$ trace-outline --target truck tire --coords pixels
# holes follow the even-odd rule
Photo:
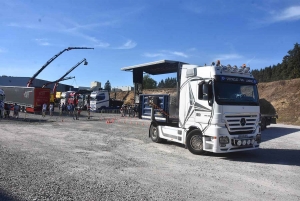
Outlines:
[[[267,127],[267,123],[265,118],[263,117],[262,116],[261,123],[261,131],[265,130]]]
[[[202,134],[200,130],[192,130],[188,135],[186,140],[186,144],[189,151],[194,154],[199,155],[204,154],[205,152],[203,149],[203,138]]]
[[[156,124],[151,124],[149,131],[149,133],[150,137],[153,142],[159,143],[163,141],[164,140],[160,138],[159,135],[158,129]]]

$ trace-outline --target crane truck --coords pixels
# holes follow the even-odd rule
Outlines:
[[[36,72],[29,80],[27,84],[27,87],[30,87],[32,85],[33,81],[45,68],[59,56],[66,51],[69,51],[75,49],[93,49],[95,48],[81,47],[69,47],[61,51],[57,54],[55,55],[51,58]]]
[[[55,83],[52,91],[50,99],[50,103],[54,103],[56,99],[56,90],[59,82],[68,79],[65,77],[81,64],[84,63],[84,65],[88,65],[88,63],[86,59],[84,58],[63,75],[62,77],[57,80],[53,82],[49,82],[43,85],[42,88],[46,87],[47,85]]]
[[[178,69],[179,79],[177,93],[176,95],[162,94],[156,94],[152,95],[142,94],[139,95],[141,117],[150,117],[151,121],[149,129],[149,136],[153,142],[158,143],[167,140],[177,142],[185,145],[192,154],[204,154],[205,152],[224,153],[258,149],[261,141],[260,112],[257,82],[252,75],[250,71],[250,67],[243,65],[240,67],[228,65],[224,66],[219,61],[208,66],[201,66],[186,64],[182,64]]]
[[[56,87],[57,89],[58,83],[60,81],[55,80],[57,81],[49,82],[47,83],[42,86],[42,88],[44,88],[49,85],[51,84],[55,84],[54,85],[52,92],[50,94],[50,103],[54,103],[53,104],[56,102],[57,96]],[[74,76],[72,77],[66,77],[60,80],[61,81],[63,81],[75,78]]]
[[[2,88],[5,92],[6,94],[6,98],[5,103],[7,104],[11,104],[12,106],[16,103],[21,107],[21,111],[28,112],[32,112],[41,111],[41,107],[45,102],[48,106],[49,105],[50,97],[50,89],[48,88],[31,87],[32,84],[35,78],[54,60],[64,52],[67,51],[75,49],[93,49],[95,48],[81,47],[69,47],[56,54],[42,66],[29,80],[27,84],[27,87],[11,86],[2,86]]]

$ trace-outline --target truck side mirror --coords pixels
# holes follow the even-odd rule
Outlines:
[[[207,96],[209,106],[212,106],[213,102],[213,96],[212,83],[211,82],[207,84],[207,95],[208,97]]]
[[[200,82],[202,83],[199,83],[198,88],[198,99],[201,100],[208,100],[208,93],[209,89],[208,88],[208,84],[204,82]]]
[[[198,98],[199,100],[203,100],[204,96],[203,92],[204,94],[204,90],[203,90],[205,82],[203,81],[199,83],[198,86]]]

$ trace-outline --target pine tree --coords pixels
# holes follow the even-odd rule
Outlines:
[[[109,93],[111,90],[111,85],[108,79],[107,82],[105,84],[104,89],[108,91]]]

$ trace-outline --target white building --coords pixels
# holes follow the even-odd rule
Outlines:
[[[115,90],[116,91],[132,91],[135,89],[131,86],[118,86],[114,87],[110,90],[113,91]]]
[[[94,82],[91,82],[91,87],[89,87],[93,90],[99,90],[101,87],[101,82],[96,81],[92,81]]]

